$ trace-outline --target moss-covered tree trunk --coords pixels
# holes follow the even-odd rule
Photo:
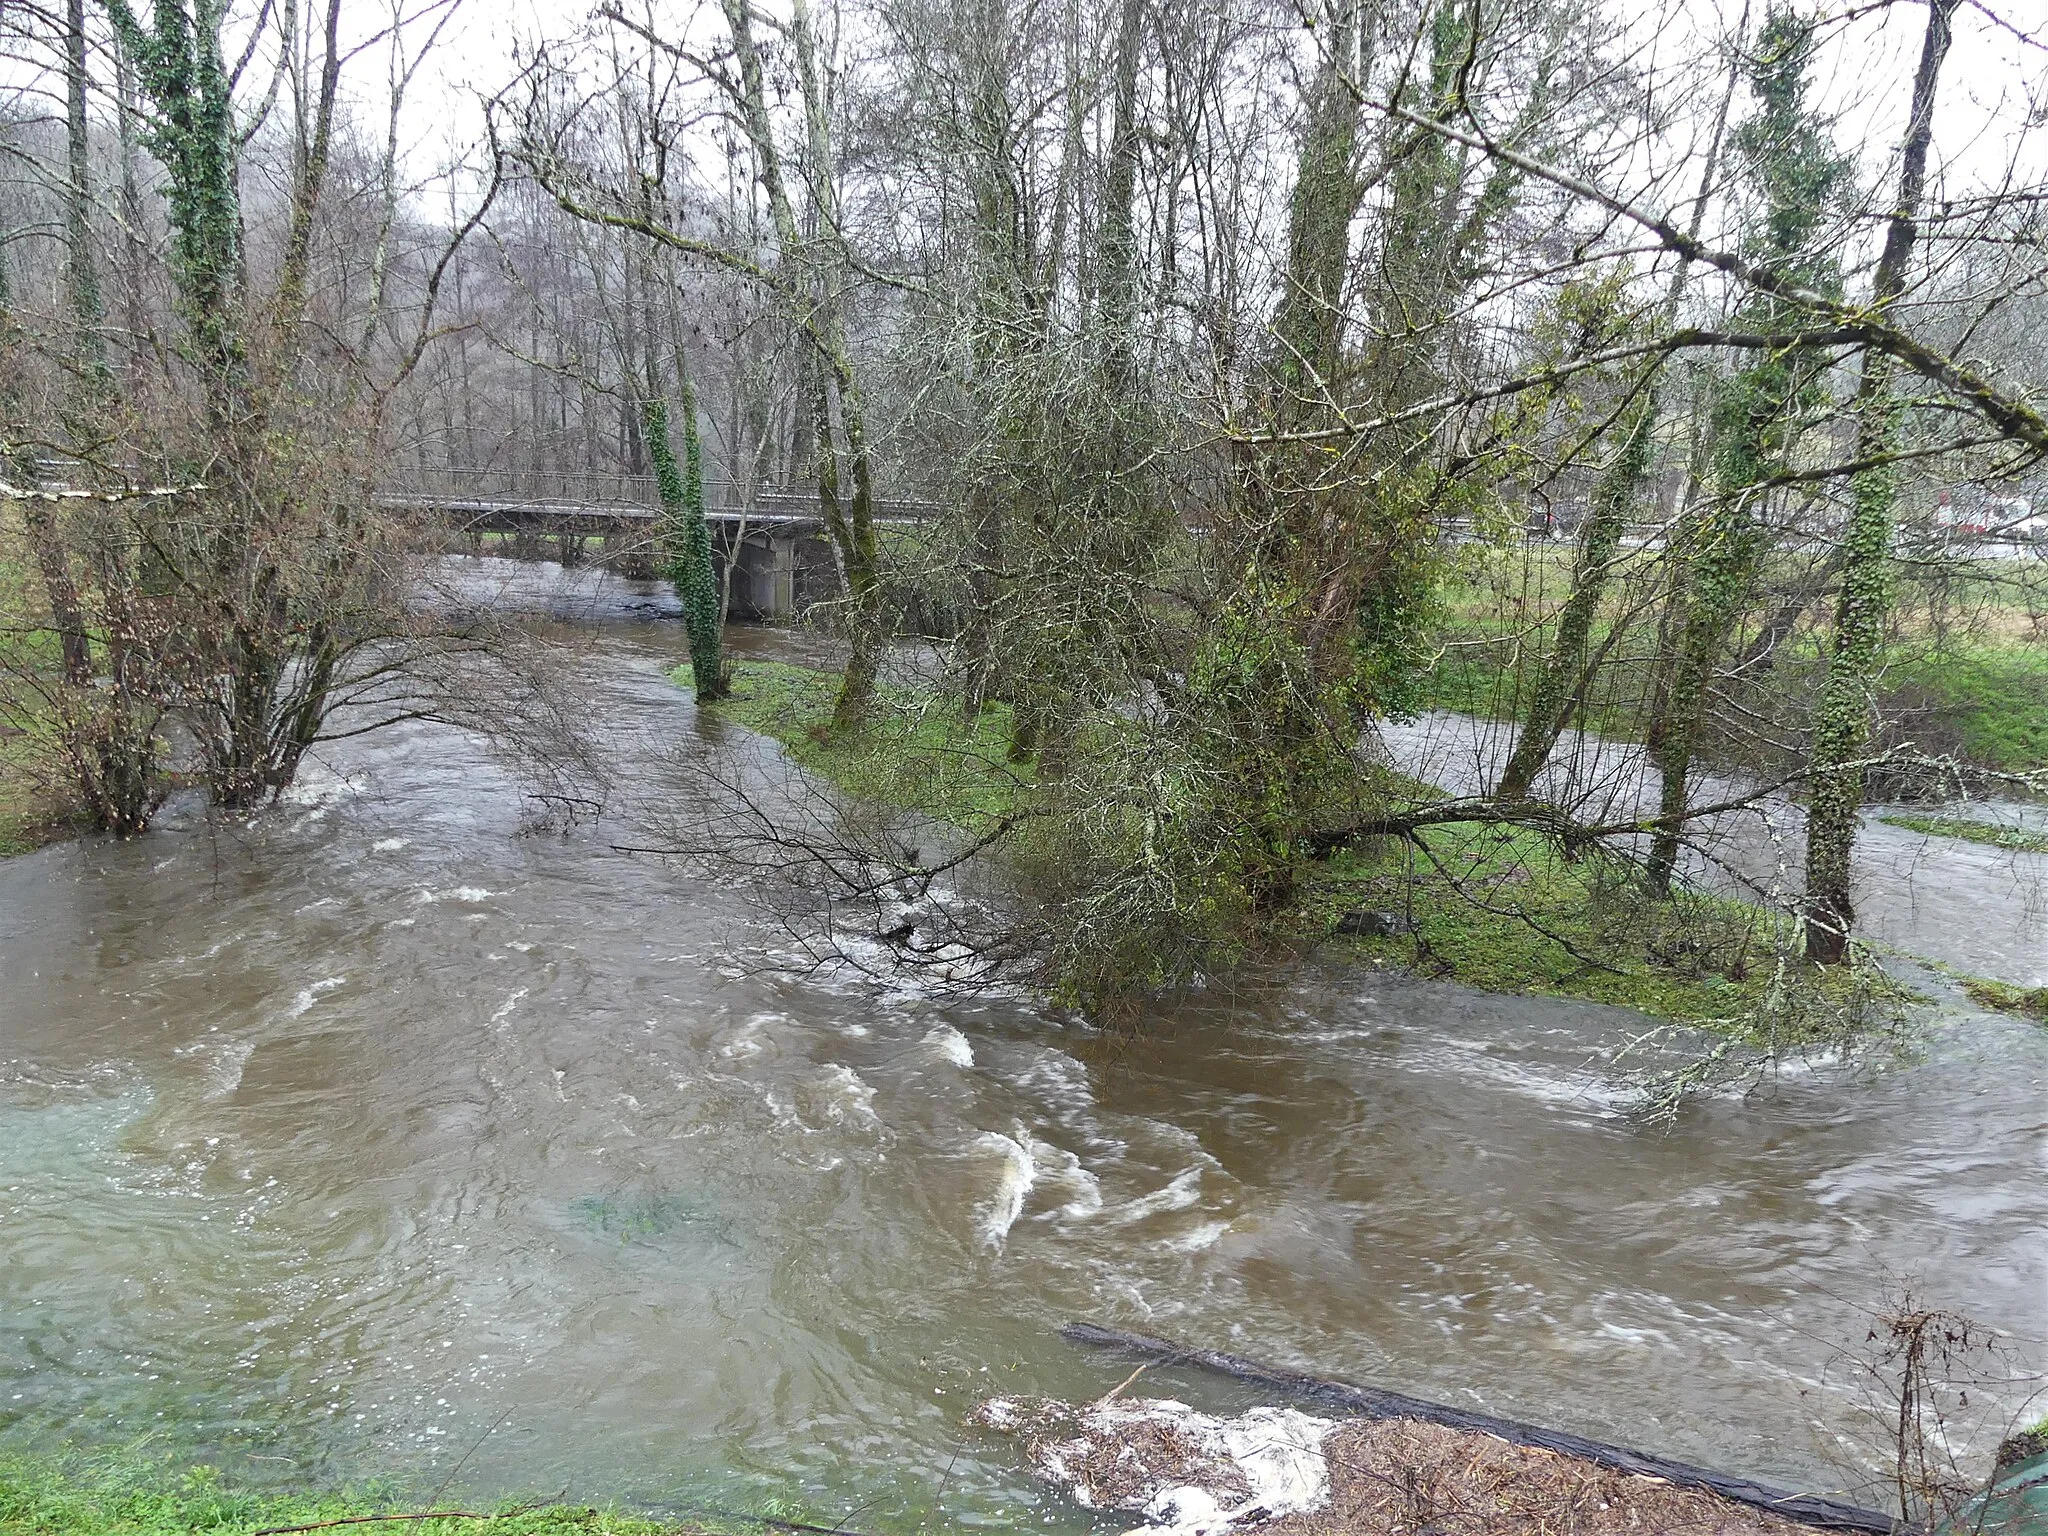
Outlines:
[[[838,170],[822,73],[821,48],[806,0],[793,0],[790,28],[803,104],[811,201],[818,215],[820,245],[812,331],[827,364],[814,421],[817,443],[819,500],[826,525],[838,548],[847,583],[849,654],[834,712],[834,730],[851,730],[864,719],[873,694],[887,629],[874,518],[873,456],[866,430],[864,397],[847,340],[843,296],[851,278],[835,180]],[[835,420],[852,486],[843,493],[833,434]]]
[[[680,599],[689,642],[693,685],[699,702],[715,700],[726,692],[723,669],[720,603],[704,506],[701,443],[697,427],[694,390],[686,379],[682,392],[685,449],[683,465],[678,466],[673,448],[667,402],[653,397],[642,402],[642,426],[662,506],[662,550],[666,571]]]
[[[1654,897],[1669,896],[1689,819],[1690,776],[1707,705],[1732,637],[1751,603],[1774,537],[1763,521],[1763,486],[1794,446],[1815,409],[1826,402],[1813,377],[1814,359],[1790,347],[1747,365],[1719,391],[1712,430],[1715,491],[1683,530],[1685,568],[1674,589],[1676,650],[1669,664],[1649,732],[1662,783],[1644,884]],[[1762,205],[1757,230],[1748,243],[1765,266],[1828,293],[1840,290],[1839,255],[1823,241],[1823,225],[1849,180],[1849,166],[1833,145],[1826,123],[1807,103],[1814,22],[1776,6],[1767,17],[1747,64],[1758,110],[1735,134],[1746,182]],[[1743,315],[1756,330],[1797,329],[1804,317],[1768,296],[1751,296]]]
[[[1841,553],[1841,586],[1828,666],[1810,748],[1811,783],[1807,841],[1805,952],[1816,963],[1837,963],[1845,957],[1854,915],[1850,891],[1850,868],[1864,787],[1861,759],[1870,735],[1871,699],[1890,611],[1895,475],[1880,462],[1854,477],[1850,518]],[[1873,282],[1873,305],[1889,309],[1901,296],[1918,231],[1940,70],[1951,39],[1951,19],[1958,0],[1930,0],[1922,51],[1916,72],[1896,203]],[[1897,448],[1896,408],[1890,389],[1891,361],[1880,353],[1866,350],[1858,395],[1858,462],[1880,461]]]

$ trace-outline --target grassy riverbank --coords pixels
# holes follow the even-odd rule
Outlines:
[[[446,1498],[425,1504],[403,1502],[372,1490],[315,1492],[261,1490],[236,1485],[213,1467],[131,1456],[104,1458],[75,1455],[56,1459],[0,1458],[0,1536],[168,1536],[195,1531],[230,1536],[320,1528],[380,1527],[412,1536],[730,1536],[777,1527],[777,1521],[676,1522],[621,1510],[551,1502],[540,1506],[477,1504]],[[448,1518],[420,1518],[438,1509],[451,1512]]]
[[[1548,994],[1628,1007],[1661,1018],[1701,1024],[1735,1035],[1792,1044],[1786,1033],[1840,1027],[1841,1015],[1904,996],[1871,968],[1808,978],[1778,959],[1796,950],[1796,936],[1785,917],[1738,901],[1699,896],[1648,902],[1625,866],[1595,856],[1569,861],[1532,833],[1446,826],[1423,833],[1421,844],[1391,844],[1308,865],[1283,929],[1296,948],[1322,947],[1363,964],[1396,967],[1494,992]],[[714,706],[722,718],[777,740],[798,764],[865,800],[929,813],[973,831],[1025,805],[1039,791],[1030,767],[1006,760],[1010,720],[1001,706],[968,723],[952,700],[906,688],[885,688],[869,726],[851,737],[828,732],[837,675],[783,663],[747,661],[738,667],[731,695]],[[1388,932],[1338,933],[1346,913]],[[686,667],[672,677],[687,687]]]
[[[1988,978],[1965,976],[1958,978],[1965,992],[1981,1007],[2038,1023],[2048,1024],[2048,987],[2027,988]]]
[[[2041,642],[2031,590],[1996,570],[1957,575],[1942,604],[1910,589],[1903,597],[1876,701],[1886,728],[1881,745],[1903,745],[2001,773],[2029,773],[2048,768],[2048,646]],[[1425,682],[1430,706],[1491,718],[1517,718],[1526,706],[1536,668],[1551,647],[1556,613],[1568,591],[1573,555],[1569,544],[1474,549],[1444,590],[1439,655]],[[1592,627],[1591,644],[1606,660],[1573,722],[1614,740],[1640,740],[1649,718],[1657,634],[1639,612],[1640,595],[1618,584]],[[1809,636],[1790,639],[1771,668],[1751,671],[1750,687],[1764,693],[1743,703],[1769,714],[1790,703],[1796,712],[1818,687],[1824,668]]]
[[[56,777],[48,743],[34,728],[36,721],[29,711],[34,699],[32,690],[14,687],[0,697],[0,858],[31,850],[72,830],[64,807],[52,797],[49,787]],[[54,664],[29,566],[12,552],[17,530],[0,524],[0,676],[30,676]]]
[[[23,734],[0,734],[0,859],[28,851],[62,834],[67,824],[60,808],[52,804],[46,796],[32,739]]]

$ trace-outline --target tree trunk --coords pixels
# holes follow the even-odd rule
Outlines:
[[[834,169],[828,112],[819,75],[818,50],[807,4],[800,0],[793,7],[791,32],[803,100],[811,203],[818,215],[817,243],[823,259],[812,259],[799,228],[769,116],[763,69],[746,0],[722,0],[738,65],[737,104],[752,147],[776,232],[781,285],[819,371],[810,405],[820,509],[845,578],[851,651],[834,711],[834,729],[852,728],[864,715],[872,695],[883,636],[880,583],[873,523],[873,469],[858,380],[846,343],[840,295],[845,286],[846,265],[833,188]],[[842,501],[835,439],[843,445],[853,480],[852,497]]]
[[[77,420],[73,425],[73,437],[97,427],[95,406],[105,397],[109,384],[102,327],[104,315],[91,229],[90,152],[87,115],[87,47],[84,0],[67,0],[65,39],[67,89],[66,286],[73,327],[73,354],[78,366]]]
[[[1824,398],[1811,373],[1815,363],[1809,348],[1762,354],[1721,387],[1711,429],[1717,494],[1689,521],[1675,656],[1664,681],[1652,752],[1661,774],[1659,809],[1644,877],[1651,896],[1668,897],[1689,817],[1689,780],[1706,705],[1732,636],[1752,600],[1774,537],[1760,515],[1766,484]],[[1828,289],[1839,284],[1839,253],[1818,242],[1824,219],[1849,178],[1849,164],[1834,147],[1826,124],[1806,102],[1814,23],[1786,10],[1773,10],[1745,62],[1759,110],[1739,131],[1748,181],[1763,202],[1759,243],[1769,264],[1799,271],[1806,282]],[[1757,326],[1775,328],[1797,325],[1798,316],[1769,294],[1752,294],[1744,306]]]
[[[693,686],[699,703],[714,701],[727,691],[721,661],[720,598],[714,571],[703,499],[701,445],[695,421],[695,391],[685,379],[682,390],[682,408],[685,413],[685,463],[679,470],[674,456],[666,401],[654,397],[643,400],[642,415],[645,437],[660,495],[667,571],[681,601],[690,647]]]
[[[1887,465],[1864,469],[1852,482],[1852,511],[1844,545],[1835,631],[1810,751],[1812,779],[1808,818],[1805,944],[1806,957],[1820,964],[1844,960],[1854,916],[1849,887],[1850,867],[1863,793],[1863,769],[1857,764],[1869,740],[1872,685],[1882,653],[1885,625],[1890,611],[1895,475]],[[1914,84],[1897,200],[1873,282],[1873,305],[1890,308],[1904,292],[1906,268],[1916,245],[1940,70],[1951,39],[1951,16],[1959,0],[1929,0],[1927,24]],[[1896,408],[1888,385],[1892,364],[1887,356],[1866,349],[1857,400],[1858,460],[1880,459],[1896,448]]]
[[[1525,721],[1495,792],[1499,800],[1523,801],[1569,719],[1584,668],[1588,642],[1639,487],[1648,468],[1658,394],[1649,388],[1628,414],[1619,451],[1596,488],[1582,533],[1572,592],[1558,618],[1556,637],[1538,677]]]
[[[1559,617],[1557,637],[1538,680],[1525,723],[1496,792],[1503,801],[1524,800],[1561,734],[1586,676],[1586,647],[1635,498],[1648,473],[1661,396],[1661,377],[1646,386],[1629,419],[1618,456],[1597,486],[1581,537],[1572,593]],[[1698,238],[1710,202],[1741,66],[1730,67],[1712,132],[1690,218],[1689,236]],[[1687,283],[1689,263],[1681,259],[1671,278],[1660,317],[1666,327],[1675,322]]]

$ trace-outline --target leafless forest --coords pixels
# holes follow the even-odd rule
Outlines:
[[[1770,799],[1798,807],[1805,870],[1770,949],[1834,968],[1856,930],[1850,866],[1865,801],[1910,793],[2021,796],[2042,787],[2048,216],[2048,31],[2011,0],[1716,6],[1664,0],[1088,0],[636,0],[535,16],[477,0],[72,0],[61,8],[10,0],[0,10],[0,303],[9,741],[42,786],[107,830],[139,833],[179,775],[231,810],[276,797],[320,741],[418,715],[547,717],[549,680],[510,632],[411,601],[451,536],[397,503],[410,485],[490,478],[561,494],[651,475],[705,700],[726,688],[703,507],[802,495],[830,544],[838,590],[806,617],[842,640],[846,661],[816,743],[885,742],[911,768],[959,748],[882,726],[945,718],[1009,790],[968,796],[936,770],[900,794],[967,835],[928,857],[857,829],[802,837],[739,817],[676,832],[679,850],[802,865],[799,885],[883,910],[907,882],[938,907],[898,952],[1022,972],[1097,1007],[1326,931],[1333,903],[1382,900],[1389,863],[1497,913],[1536,868],[1636,931],[1666,932],[1727,815]],[[1501,722],[1501,748],[1458,786],[1421,782],[1387,748],[1386,728],[1444,708]],[[943,875],[986,852],[1027,898],[1001,914]],[[1983,672],[1999,725],[1969,734],[1941,687]],[[916,630],[936,660],[910,695],[890,682],[888,655]],[[1630,752],[1588,756],[1581,727]]]

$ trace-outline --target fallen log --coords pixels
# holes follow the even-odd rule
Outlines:
[[[1660,1456],[1389,1391],[1306,1375],[1214,1350],[1195,1348],[1078,1321],[1060,1330],[1070,1342],[1115,1351],[1162,1365],[1186,1365],[1370,1418],[1415,1420],[1493,1435],[1508,1442],[1576,1457],[1610,1468],[1700,1489],[1816,1527],[1884,1536],[1901,1536],[1913,1529],[1891,1516],[1818,1495],[1796,1494]]]

